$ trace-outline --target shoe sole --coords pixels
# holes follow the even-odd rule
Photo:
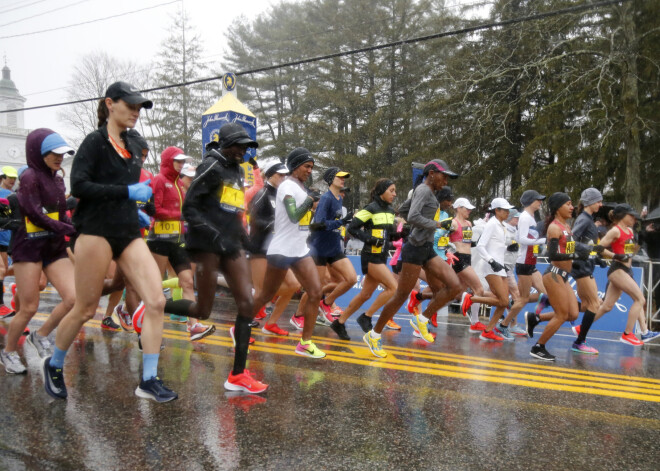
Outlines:
[[[265,392],[268,388],[268,384],[264,389],[258,390],[251,390],[243,386],[233,384],[226,380],[224,384],[224,388],[229,391],[233,391],[244,392],[254,394],[259,394]]]
[[[322,356],[315,356],[305,352],[302,352],[297,349],[295,351],[296,354],[306,357],[314,359],[321,359],[325,357],[327,355],[324,353],[323,352]]]
[[[553,362],[556,361],[556,357],[554,358],[546,358],[538,355],[532,352],[530,352],[530,356],[531,356],[536,359],[549,362]]]
[[[216,330],[215,325],[211,325],[207,330],[201,333],[191,336],[191,341],[194,341],[199,340],[209,335],[210,335]]]
[[[106,326],[102,324],[101,328],[103,329],[101,330],[106,330],[116,332],[118,332],[122,330],[119,326],[119,328],[117,328]]]
[[[155,396],[148,392],[140,389],[139,385],[135,391],[135,395],[141,398],[145,399],[149,399],[154,401],[158,403],[164,403],[172,401],[178,398],[178,396],[176,396],[169,398],[163,398],[163,399],[155,397]]]
[[[269,330],[268,330],[264,327],[260,330],[265,334],[271,335],[288,336],[289,334],[289,332],[279,333],[273,332]]]
[[[434,343],[435,339],[431,336],[432,340],[429,341],[428,339],[424,338],[419,330],[416,326],[413,320],[410,320],[410,323],[413,329],[413,336],[414,336],[423,340],[427,342],[428,343]]]
[[[50,388],[49,381],[47,375],[46,368],[46,363],[51,357],[47,357],[42,359],[41,368],[42,379],[43,379],[46,392],[52,397],[56,399],[66,399],[67,395],[66,389],[64,392],[64,395],[58,395]]]
[[[387,324],[386,323],[385,328],[391,330],[400,331],[402,326],[392,327]]]
[[[588,355],[596,355],[599,353],[598,351],[594,352],[583,351],[575,348],[571,348],[572,351],[574,352],[583,354]]]
[[[387,356],[387,352],[384,352],[384,355],[380,355],[375,352],[368,341],[364,336],[363,339],[363,340],[367,345],[372,354],[378,358],[386,358]]]
[[[503,342],[504,340],[503,338],[497,339],[493,339],[485,337],[483,337],[480,335],[479,339],[484,341],[495,342]]]
[[[619,340],[620,342],[629,345],[637,347],[642,346],[643,346],[643,342],[639,342],[641,343],[639,344],[632,343],[626,340],[620,338]]]
[[[475,330],[469,329],[470,334],[478,334],[480,335],[482,331],[483,330]]]

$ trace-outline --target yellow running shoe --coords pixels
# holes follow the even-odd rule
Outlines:
[[[324,352],[317,348],[315,344],[311,340],[307,341],[301,340],[295,349],[295,353],[300,354],[298,355],[306,356],[311,358],[318,359],[325,357],[326,355]]]
[[[383,358],[387,357],[387,351],[383,350],[382,345],[381,338],[375,339],[370,336],[371,331],[366,333],[363,337],[364,342],[368,345],[370,350],[376,357]]]
[[[413,328],[413,335],[422,339],[429,343],[434,343],[434,338],[428,331],[428,322],[420,322],[419,318],[423,316],[414,316],[410,321],[410,323]]]
[[[393,320],[390,320],[387,322],[385,327],[392,330],[401,330],[401,326],[394,322]]]

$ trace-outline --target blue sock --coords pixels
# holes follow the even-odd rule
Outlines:
[[[157,376],[157,370],[159,358],[159,353],[154,354],[143,354],[143,373],[142,380],[146,381]]]
[[[57,368],[63,368],[64,361],[67,351],[59,349],[55,345],[54,350],[49,362],[50,366]]]

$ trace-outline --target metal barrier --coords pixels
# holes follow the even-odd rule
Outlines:
[[[658,276],[658,281],[653,282],[654,273],[658,273],[660,270],[660,261],[656,260],[649,260],[642,263],[644,274],[641,287],[646,299],[646,315],[647,323],[650,329],[652,322],[660,322],[660,306],[656,305],[654,311],[654,291],[660,284],[660,276]]]

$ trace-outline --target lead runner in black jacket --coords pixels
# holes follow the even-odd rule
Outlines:
[[[397,282],[387,265],[388,251],[390,247],[390,241],[400,239],[402,234],[397,232],[394,220],[395,212],[390,206],[396,196],[395,184],[389,179],[384,178],[377,181],[371,192],[372,202],[356,214],[348,228],[349,233],[365,243],[361,253],[361,266],[364,277],[362,281],[362,289],[359,294],[355,296],[341,316],[332,323],[331,327],[342,340],[350,340],[345,328],[345,323],[351,315],[355,312],[370,298],[377,287],[382,284],[384,290],[374,301],[369,309],[370,315],[366,313],[361,314],[357,321],[366,333],[372,329],[371,316],[387,302],[396,291]]]

